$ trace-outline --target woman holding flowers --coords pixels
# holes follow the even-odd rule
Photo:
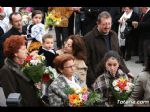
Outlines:
[[[101,63],[99,64],[97,74],[99,75],[95,82],[94,81],[93,87],[95,91],[99,91],[103,98],[103,102],[101,106],[111,107],[112,106],[117,106],[117,100],[128,100],[125,98],[129,95],[125,92],[129,93],[131,92],[131,88],[128,87],[128,84],[133,85],[128,82],[129,80],[128,76],[122,71],[122,67],[119,54],[115,51],[110,51],[106,53]]]
[[[5,61],[5,65],[0,69],[0,82],[2,87],[4,91],[4,93],[6,97],[7,98],[10,93],[20,93],[22,97],[22,101],[21,105],[24,106],[39,106],[39,102],[37,97],[36,94],[36,90],[33,84],[21,71],[21,67],[23,64],[25,59],[26,59],[28,52],[26,48],[25,42],[26,42],[24,37],[23,36],[13,35],[11,36],[5,40],[4,45],[4,54],[6,57]]]
[[[76,70],[75,68],[75,73],[79,76],[80,80],[80,82],[84,85],[86,85],[86,80],[87,68],[88,70],[86,63],[85,65],[86,57],[86,51],[84,41],[83,41],[81,36],[79,35],[70,35],[67,39],[65,43],[64,48],[56,51],[59,55],[66,53],[68,54],[72,54],[75,58],[74,63],[75,61]]]
[[[80,84],[77,78],[74,74],[75,67],[74,58],[72,55],[67,54],[63,54],[59,56],[57,56],[54,60],[54,64],[56,69],[60,74],[51,84],[48,89],[49,105],[52,106],[65,106],[66,103],[65,102],[68,98],[67,94],[65,93],[66,87],[68,87],[76,89],[81,89]]]

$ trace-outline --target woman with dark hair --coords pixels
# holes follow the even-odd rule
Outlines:
[[[56,52],[61,55],[62,54],[64,53],[71,54],[75,57],[75,61],[74,61],[76,68],[76,70],[75,71],[77,75],[78,73],[81,83],[86,84],[86,77],[87,71],[87,67],[85,63],[86,59],[86,50],[84,41],[83,41],[81,36],[79,35],[70,35],[67,39],[65,43],[64,48]]]
[[[110,107],[115,106],[116,106],[117,102],[117,99],[114,97],[113,92],[111,88],[111,87],[113,80],[117,79],[122,76],[123,77],[127,79],[129,79],[127,75],[122,71],[121,59],[119,54],[115,51],[110,51],[105,54],[103,59],[101,63],[100,61],[98,68],[96,69],[99,69],[97,73],[98,73],[99,76],[98,77],[92,86],[95,91],[99,91],[103,98],[104,102],[104,105],[102,102],[102,106]]]
[[[21,67],[23,64],[28,54],[28,52],[26,48],[25,42],[25,37],[16,35],[12,35],[4,41],[4,45],[3,50],[4,54],[6,57],[4,66],[0,69],[0,83],[4,91],[4,93],[6,97],[7,98],[10,93],[20,93],[22,98],[21,106],[39,106],[39,101],[37,97],[36,90],[36,89],[34,85],[31,81],[31,80],[26,77],[21,71]]]
[[[147,55],[146,66],[144,70],[138,75],[135,83],[135,86],[131,95],[129,99],[128,100],[129,104],[126,105],[129,106],[127,105],[134,106],[140,106],[147,107],[145,106],[149,107],[150,105],[150,47],[149,45],[147,52],[148,53]],[[139,103],[140,101],[144,103],[138,104],[138,101]],[[129,103],[131,102],[136,102],[134,103]]]
[[[68,98],[67,94],[65,92],[66,87],[68,86],[75,89],[81,89],[80,85],[80,81],[79,83],[78,79],[74,73],[75,72],[75,68],[74,57],[72,55],[68,54],[64,54],[57,56],[54,60],[54,65],[58,73],[60,73],[60,75],[56,78],[58,79],[54,80],[48,88],[49,105],[52,106],[65,106],[65,100],[69,99]]]

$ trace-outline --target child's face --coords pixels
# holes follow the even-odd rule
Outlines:
[[[44,40],[46,41],[43,43],[43,47],[49,50],[53,48],[54,44],[54,42],[52,38],[48,38]]]
[[[108,71],[113,75],[115,75],[119,67],[119,63],[118,60],[113,57],[109,58],[106,62],[105,67],[107,71]]]
[[[42,19],[42,15],[40,14],[36,14],[32,19],[33,24],[36,24],[41,23]]]

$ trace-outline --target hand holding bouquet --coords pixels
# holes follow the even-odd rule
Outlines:
[[[101,95],[96,92],[93,91],[89,92],[87,87],[82,87],[81,89],[77,89],[68,87],[67,88],[65,92],[68,96],[68,101],[66,101],[67,105],[71,106],[72,107],[81,107],[88,106],[92,106],[94,103],[102,101],[101,100]]]
[[[56,11],[51,11],[51,13],[50,11],[46,17],[45,24],[46,29],[50,26],[55,26],[59,25],[62,20],[62,18],[60,14],[55,12]]]
[[[124,77],[119,77],[119,78],[113,81],[112,84],[113,88],[112,86],[113,90],[113,92],[116,99],[121,100],[127,100],[132,91],[132,90],[134,86],[134,84],[130,82],[129,81],[129,80]]]

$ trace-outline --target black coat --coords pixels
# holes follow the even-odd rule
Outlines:
[[[146,39],[150,39],[150,9],[144,16],[142,20],[142,21],[139,22],[137,29],[139,33],[140,38]]]
[[[22,101],[22,106],[39,106],[39,99],[38,99],[35,86],[34,87],[33,82],[24,75],[22,73],[20,70],[20,66],[16,63],[10,59],[6,57],[5,64],[0,70],[0,83],[4,91],[4,93],[6,97],[7,98],[10,93],[21,93],[22,99],[23,103]]]
[[[44,49],[41,47],[40,46],[38,54],[40,55],[43,54],[45,56],[46,60],[46,65],[49,66],[54,67],[53,62],[54,59],[58,54],[57,55],[55,51],[56,50],[53,50],[55,53],[53,53]]]
[[[87,58],[87,64],[88,68],[87,75],[87,83],[88,87],[90,87],[96,79],[97,77],[96,70],[98,65],[101,61],[107,51],[105,41],[102,34],[97,30],[97,26],[95,26],[92,30],[83,37],[84,40],[86,45],[88,57]],[[121,56],[119,45],[118,42],[117,34],[114,31],[110,31],[109,35],[110,35],[111,50],[117,51]],[[122,60],[123,70],[126,73],[130,72],[129,71],[125,65],[123,61],[123,58]]]

